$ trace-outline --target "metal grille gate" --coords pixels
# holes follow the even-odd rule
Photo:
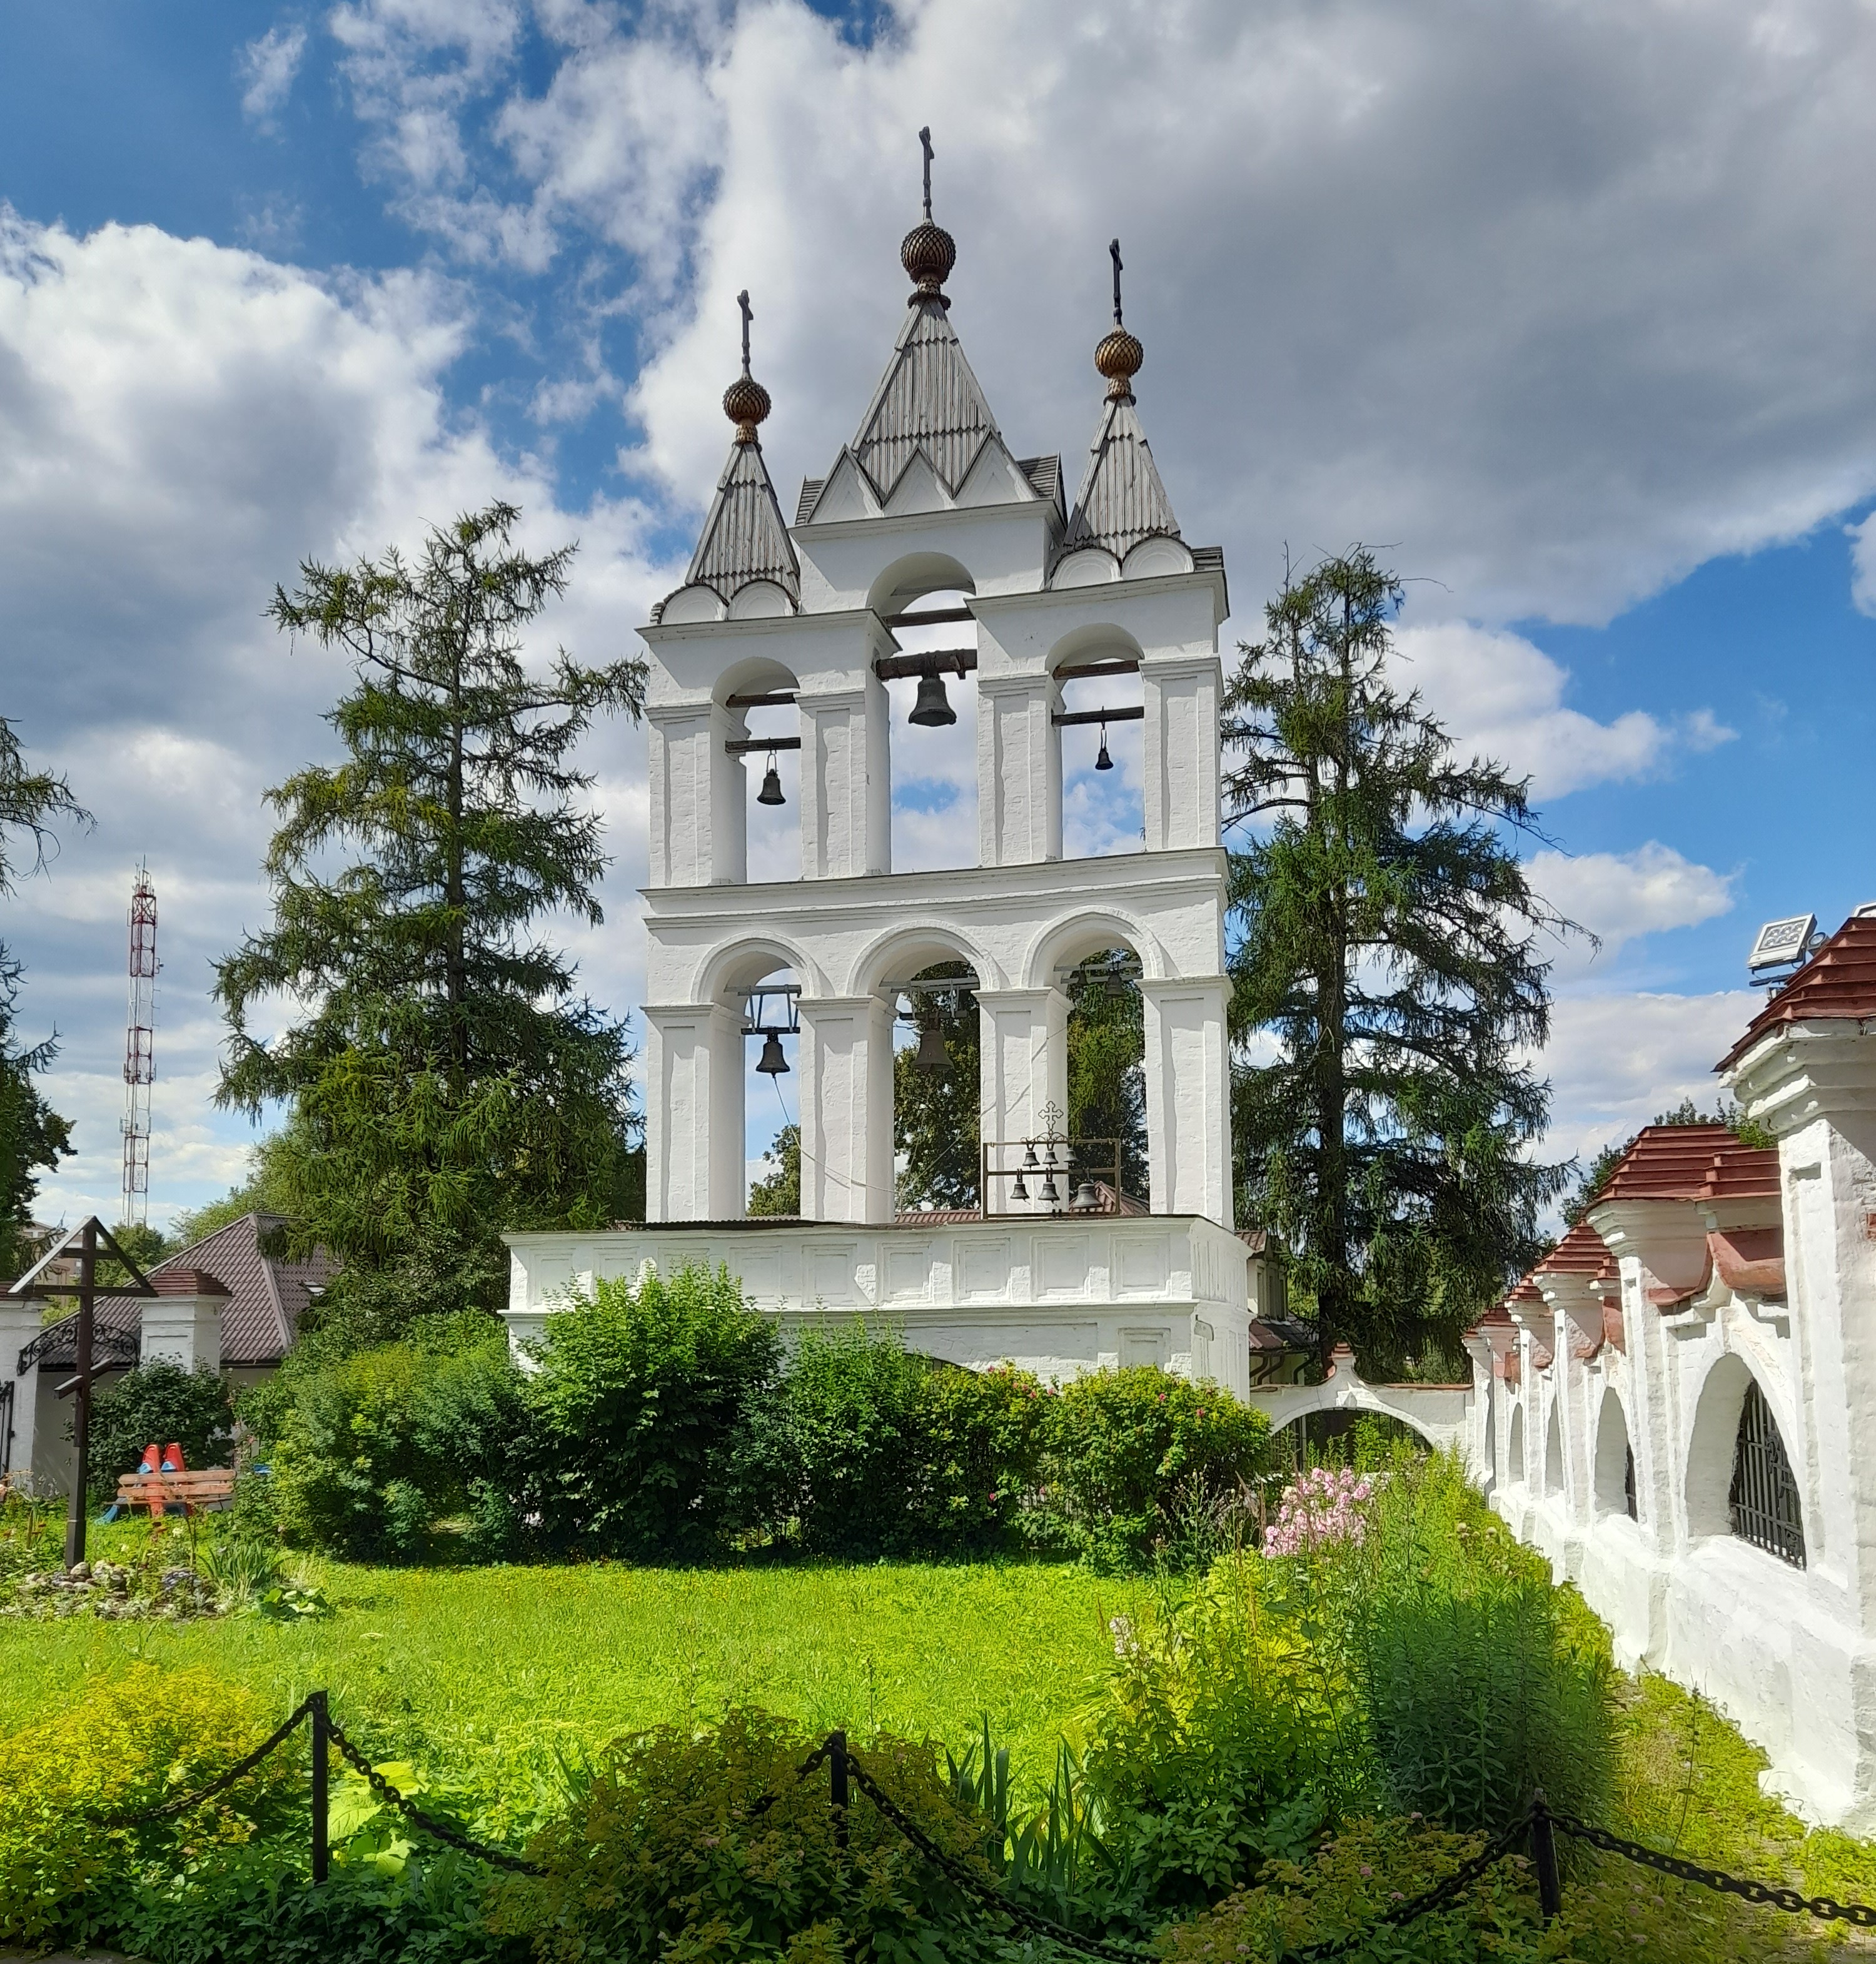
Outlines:
[[[1772,1413],[1757,1383],[1749,1385],[1741,1411],[1729,1496],[1733,1534],[1798,1568],[1806,1565],[1801,1507],[1797,1484]]]

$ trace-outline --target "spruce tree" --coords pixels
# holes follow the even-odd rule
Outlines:
[[[15,1025],[23,966],[0,942],[0,1276],[16,1276],[27,1260],[23,1233],[30,1223],[40,1173],[51,1170],[72,1151],[70,1122],[54,1111],[32,1080],[50,1065],[57,1052],[56,1033],[30,1045],[19,1040]],[[43,869],[58,821],[89,827],[92,821],[59,773],[29,768],[12,723],[0,717],[0,897],[11,897],[21,874]]]
[[[218,966],[217,991],[231,1034],[218,1099],[255,1115],[283,1102],[285,1122],[267,1150],[269,1185],[292,1215],[287,1244],[297,1252],[322,1244],[346,1265],[325,1307],[358,1340],[392,1333],[413,1316],[498,1305],[507,1288],[502,1229],[601,1225],[642,1204],[642,1168],[627,1094],[625,1029],[574,994],[574,964],[538,934],[541,917],[558,910],[598,925],[601,826],[582,797],[593,781],[569,756],[595,714],[642,707],[642,663],[582,668],[563,650],[545,673],[523,660],[523,631],[566,586],[572,547],[531,557],[513,544],[517,509],[501,502],[431,531],[415,564],[393,550],[347,570],[304,563],[297,591],[277,590],[270,612],[281,629],[349,656],[357,684],[328,715],[345,754],[337,765],[309,765],[268,794],[281,821],[266,855],[274,920]],[[250,1027],[258,1004],[284,998],[290,1020],[271,1041]]]
[[[1548,1090],[1522,1059],[1547,1035],[1550,1005],[1538,932],[1568,928],[1530,889],[1512,841],[1536,828],[1527,785],[1486,759],[1458,760],[1440,723],[1387,676],[1400,584],[1358,547],[1287,582],[1266,609],[1266,638],[1243,648],[1227,698],[1227,817],[1240,841],[1231,854],[1234,1130],[1242,1220],[1278,1232],[1291,1250],[1294,1282],[1314,1301],[1320,1345],[1349,1340],[1370,1372],[1398,1371],[1416,1359],[1457,1356],[1458,1333],[1536,1255],[1539,1211],[1562,1189],[1567,1170],[1529,1157],[1547,1119]]]

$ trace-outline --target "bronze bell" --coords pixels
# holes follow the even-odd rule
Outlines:
[[[942,1076],[948,1068],[948,1057],[941,1031],[935,1022],[926,1026],[921,1034],[916,1059],[916,1067],[924,1073],[935,1077]]]
[[[916,702],[908,719],[912,724],[924,727],[945,727],[956,724],[957,715],[949,703],[943,678],[935,673],[920,677]]]
[[[1096,771],[1105,771],[1112,769],[1114,766],[1108,748],[1106,728],[1105,720],[1100,726],[1099,747],[1094,767]]]
[[[758,1073],[773,1077],[788,1073],[790,1069],[782,1050],[778,1032],[770,1031],[763,1033],[765,1038],[762,1053],[755,1068]]]
[[[780,781],[774,753],[769,754],[767,769],[756,801],[764,806],[781,806],[786,802]]]
[[[1073,1211],[1085,1212],[1098,1211],[1101,1205],[1100,1193],[1095,1183],[1090,1179],[1084,1179],[1076,1187],[1070,1206]]]

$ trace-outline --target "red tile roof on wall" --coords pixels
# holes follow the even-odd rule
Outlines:
[[[1602,1237],[1586,1220],[1579,1221],[1538,1263],[1533,1274],[1579,1275],[1595,1280],[1617,1280],[1620,1269]]]
[[[1643,1129],[1599,1190],[1592,1205],[1606,1200],[1637,1199],[1708,1200],[1723,1198],[1775,1197],[1780,1192],[1778,1150],[1748,1147],[1728,1128],[1717,1124],[1685,1126],[1651,1125]]]
[[[152,1269],[148,1278],[157,1295],[229,1295],[230,1291],[213,1273],[197,1268],[160,1266]]]
[[[1799,1021],[1876,1019],[1876,916],[1859,916],[1847,920],[1767,1003],[1715,1069],[1728,1070],[1764,1035],[1778,1027]]]
[[[293,1261],[270,1256],[264,1251],[268,1237],[286,1224],[283,1216],[255,1213],[244,1216],[152,1268],[149,1279],[161,1289],[164,1276],[178,1271],[200,1272],[218,1280],[229,1295],[220,1315],[223,1366],[250,1367],[278,1364],[296,1338],[298,1323],[314,1292],[325,1286],[338,1272],[338,1265],[320,1250],[304,1260]]]

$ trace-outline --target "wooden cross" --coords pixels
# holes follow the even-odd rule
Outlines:
[[[746,377],[750,372],[751,353],[750,349],[750,327],[752,315],[749,291],[744,289],[737,297],[742,318],[742,360],[743,373]]]
[[[1123,325],[1121,278],[1122,269],[1122,262],[1118,241],[1117,238],[1110,242],[1110,252],[1113,268],[1113,316],[1114,325],[1118,328]]]
[[[931,172],[934,153],[929,126],[922,128],[919,133],[923,157],[923,204],[925,220],[929,223],[932,218]]]

